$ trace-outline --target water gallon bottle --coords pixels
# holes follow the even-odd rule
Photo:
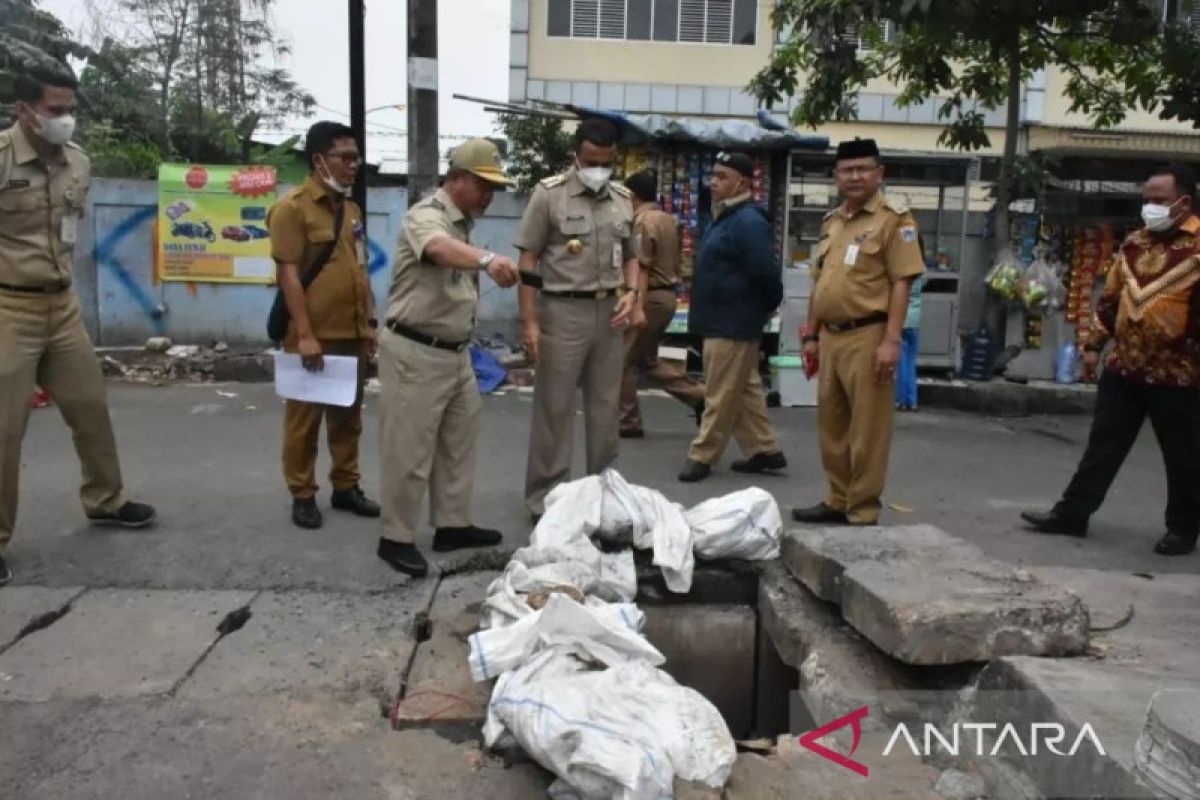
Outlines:
[[[1057,355],[1055,377],[1056,382],[1060,384],[1075,384],[1078,358],[1078,352],[1074,341],[1068,341],[1061,346]]]
[[[965,379],[976,381],[987,381],[991,378],[992,354],[992,342],[990,334],[986,326],[982,324],[969,341],[963,355],[963,361],[960,376]]]

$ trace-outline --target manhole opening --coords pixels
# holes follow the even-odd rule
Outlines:
[[[667,657],[663,669],[682,685],[695,689],[719,709],[735,739],[774,738],[808,717],[807,710],[788,708],[798,695],[799,677],[797,671],[783,662],[758,618],[758,572],[743,563],[706,562],[696,564],[691,592],[683,596],[668,591],[658,571],[640,562],[638,603],[646,617],[644,636]]]

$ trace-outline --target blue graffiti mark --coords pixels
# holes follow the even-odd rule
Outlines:
[[[95,247],[94,252],[96,264],[111,269],[118,280],[153,324],[157,333],[161,334],[165,332],[166,325],[153,298],[136,280],[115,255],[117,245],[143,223],[154,218],[158,214],[156,205],[138,209],[113,228]]]
[[[369,251],[368,268],[368,273],[372,275],[387,266],[388,260],[386,251],[373,240],[368,237],[368,247]]]

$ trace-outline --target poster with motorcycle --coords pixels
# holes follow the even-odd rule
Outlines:
[[[162,164],[159,169],[158,188],[159,274],[164,281],[272,284],[275,280],[275,266],[271,259],[266,217],[268,209],[276,201],[277,177],[274,167]]]

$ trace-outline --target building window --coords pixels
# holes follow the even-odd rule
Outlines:
[[[871,46],[864,34],[864,26],[851,25],[841,37],[843,41],[855,45],[859,51],[865,52],[870,50]],[[889,20],[884,20],[880,22],[866,23],[870,26],[874,26],[883,42],[890,43],[894,41],[897,31],[895,23]]]
[[[552,37],[712,44],[755,45],[758,16],[758,0],[548,0],[548,35]]]

